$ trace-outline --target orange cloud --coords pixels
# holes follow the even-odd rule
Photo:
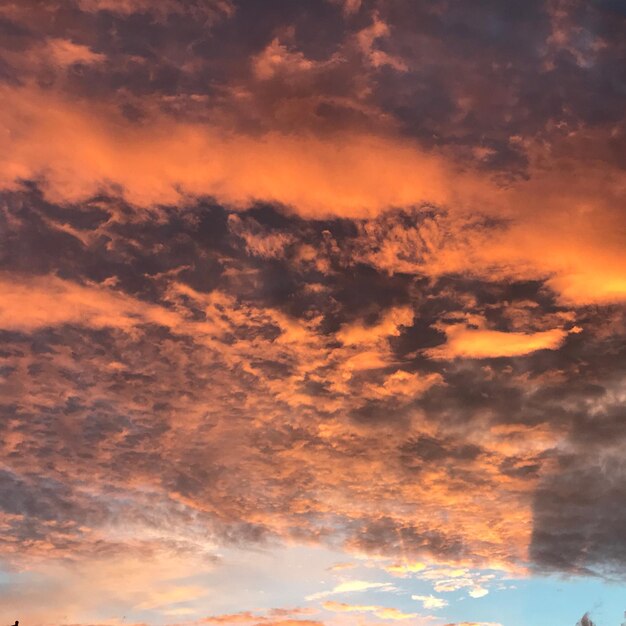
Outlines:
[[[302,52],[290,50],[276,38],[259,54],[253,58],[253,70],[256,77],[260,80],[267,80],[274,77],[278,73],[298,74],[302,72],[306,72],[314,67],[314,63],[310,60],[306,58]]]
[[[433,373],[421,376],[407,372],[403,370],[398,370],[386,378],[382,385],[377,385],[370,383],[365,386],[363,391],[365,396],[369,397],[380,398],[390,397],[399,398],[405,396],[409,398],[414,398],[418,397],[433,386],[439,384],[444,384],[443,377],[437,373]]]
[[[261,25],[264,35],[220,49],[220,34],[205,26],[235,10],[229,0],[74,0],[34,12],[35,2],[14,2],[0,10],[11,22],[1,60],[8,78],[0,89],[0,191],[0,224],[7,229],[6,272],[0,273],[0,327],[4,330],[0,382],[6,414],[0,439],[2,500],[0,554],[10,565],[39,563],[26,585],[0,589],[15,607],[29,607],[28,622],[59,622],[106,605],[174,617],[206,615],[201,603],[225,614],[205,618],[204,623],[256,626],[321,626],[305,608],[239,611],[271,597],[251,581],[255,576],[280,592],[287,559],[273,560],[269,578],[259,564],[268,550],[255,551],[242,578],[233,560],[206,585],[201,582],[217,559],[232,559],[237,546],[264,542],[272,554],[279,541],[333,546],[318,577],[308,558],[300,558],[286,583],[290,594],[301,571],[311,578],[309,601],[324,600],[332,624],[383,620],[421,621],[420,615],[379,604],[370,596],[407,589],[326,572],[328,562],[369,556],[358,564],[402,584],[415,577],[435,591],[479,598],[500,585],[499,574],[472,571],[473,566],[517,573],[529,565],[556,518],[542,501],[561,503],[604,451],[619,453],[620,344],[625,322],[619,307],[577,307],[626,301],[624,181],[616,155],[598,152],[598,145],[621,142],[623,130],[606,117],[590,123],[574,101],[569,113],[581,123],[555,129],[527,108],[525,82],[504,80],[492,105],[464,75],[478,68],[440,64],[452,46],[403,28],[380,2],[376,14],[358,0],[331,0],[337,25],[316,44],[318,29],[272,25],[273,13],[248,13],[242,3],[227,36]],[[616,540],[613,531],[596,541],[598,514],[578,512],[592,539],[561,562],[594,568]],[[545,64],[565,50],[580,66],[602,57],[554,22]],[[489,173],[506,171],[509,157],[516,164],[528,159],[527,177],[496,183]],[[491,44],[487,63],[505,78],[515,69],[494,57]],[[426,609],[446,606],[443,597],[414,595]],[[542,358],[485,363],[482,359],[528,355],[543,349]],[[597,491],[593,477],[579,495],[585,496]],[[434,77],[433,92],[424,97],[423,87]],[[410,122],[417,98],[422,116]],[[444,22],[433,12],[424,24]]]
[[[446,624],[446,626],[503,626],[498,622],[456,622],[453,624]]]
[[[206,596],[206,589],[200,586],[195,585],[174,585],[170,587],[159,591],[151,590],[147,591],[146,595],[149,596],[135,606],[138,610],[145,610],[160,609],[169,605],[195,600]]]
[[[561,346],[568,333],[561,329],[555,329],[533,333],[507,332],[470,328],[463,324],[453,324],[444,328],[448,341],[443,345],[425,351],[428,356],[437,359],[470,358],[480,359],[485,358],[523,356],[539,350],[556,350]]]
[[[441,375],[368,370],[390,364],[392,357],[385,335],[374,333],[375,352],[366,344],[341,345],[334,335],[319,334],[316,321],[295,320],[277,310],[257,308],[218,291],[207,294],[173,282],[160,305],[144,302],[102,285],[82,285],[50,276],[37,278],[3,274],[1,278],[0,327],[25,332],[69,324],[79,329],[119,328],[121,348],[90,363],[103,382],[81,396],[85,402],[109,403],[141,416],[147,409],[143,378],[132,384],[125,381],[128,373],[149,369],[151,402],[167,402],[168,420],[175,424],[177,436],[161,442],[170,459],[184,458],[187,441],[204,441],[207,410],[222,425],[212,430],[211,441],[215,449],[211,462],[220,465],[226,472],[222,489],[187,494],[184,488],[166,487],[164,496],[191,510],[260,525],[285,537],[294,532],[294,516],[299,520],[298,533],[315,533],[316,529],[300,516],[303,511],[339,517],[359,524],[370,518],[374,502],[383,521],[381,541],[374,530],[368,551],[407,555],[407,563],[392,573],[415,574],[424,566],[410,563],[420,552],[406,552],[402,532],[420,536],[436,525],[438,536],[463,539],[477,562],[502,560],[510,562],[523,557],[528,541],[530,509],[527,498],[534,481],[509,479],[499,469],[508,454],[520,459],[554,446],[554,433],[546,432],[542,439],[533,429],[520,428],[518,439],[479,426],[462,442],[485,448],[486,455],[421,464],[410,448],[399,457],[399,450],[426,434],[445,437],[426,423],[418,410],[411,410],[400,431],[393,419],[378,422],[381,436],[347,417],[367,398],[391,400],[394,408],[443,382]],[[63,388],[62,398],[73,396],[65,374],[45,366],[45,385],[40,388],[29,382],[26,394],[28,359],[15,366],[26,378],[6,390],[6,396],[35,407],[52,406],[59,398],[50,389]],[[133,346],[150,325],[166,326],[175,337],[194,338],[193,371],[212,371],[211,377],[195,380],[193,393],[181,392],[191,387],[186,375],[190,359],[171,337],[159,347],[159,358],[146,365],[143,350]],[[280,453],[266,457],[256,450],[256,436],[269,428],[279,433],[297,424],[301,436],[316,442],[314,447],[289,442]],[[383,583],[347,580],[312,598],[379,588]],[[478,474],[483,485],[491,485],[477,495],[470,485],[449,480],[448,465],[456,471],[463,465],[469,477]],[[246,413],[245,433],[239,423],[223,422],[233,407],[231,394],[242,394],[236,402]],[[4,449],[19,449],[25,438],[17,421],[4,437]],[[133,472],[133,483],[162,490],[151,470]],[[269,377],[262,367],[266,361],[285,365],[286,375]],[[327,387],[331,392],[316,397],[302,389],[311,380]],[[70,458],[58,461],[69,473],[87,471]],[[244,327],[249,339],[223,342]],[[315,491],[302,488],[309,475],[315,475]],[[406,480],[416,462],[421,480]],[[205,315],[202,321],[189,315],[189,306]],[[322,420],[317,416],[318,408],[332,412]],[[124,428],[109,443],[126,436]],[[486,506],[490,511],[489,520],[480,514]],[[379,477],[376,481],[362,481],[373,473]],[[273,487],[269,488],[267,471],[270,467]],[[393,334],[396,321],[385,328]],[[351,537],[351,548],[362,550]],[[69,354],[57,358],[71,361]]]
[[[9,330],[30,331],[42,328],[66,324],[75,324],[98,328],[112,327],[128,330],[140,323],[150,322],[170,326],[178,324],[181,320],[177,315],[162,307],[146,304],[105,288],[83,286],[51,276],[43,278],[37,278],[0,273],[0,288],[4,294],[0,302],[0,327]]]
[[[494,622],[460,622],[459,623],[449,624],[444,625],[446,626],[502,626],[502,624]]]
[[[326,601],[323,606],[326,610],[334,612],[345,612],[372,613],[377,617],[381,619],[400,620],[412,619],[418,617],[418,613],[405,613],[395,608],[375,605],[355,605],[330,601]]]
[[[307,135],[296,136],[271,133],[261,137],[238,135],[204,125],[180,122],[155,114],[149,124],[134,125],[100,103],[68,102],[60,96],[32,88],[3,87],[2,94],[4,105],[0,114],[0,124],[7,130],[2,136],[2,186],[13,186],[18,179],[40,179],[48,196],[62,202],[77,201],[103,190],[120,190],[129,201],[141,205],[178,202],[187,194],[212,196],[227,204],[243,207],[258,199],[277,202],[308,216],[336,215],[359,216],[374,214],[387,207],[410,205],[426,201],[446,204],[456,197],[451,173],[442,158],[420,151],[410,142],[363,134],[324,138]],[[463,196],[473,195],[471,189],[482,186],[469,178],[458,175],[456,187],[467,183]]]
[[[531,178],[502,189],[477,172],[461,172],[450,157],[420,149],[416,143],[392,135],[384,136],[352,131],[323,135],[270,132],[258,137],[199,123],[179,121],[155,111],[149,101],[143,104],[147,118],[143,123],[131,123],[111,107],[99,102],[70,101],[56,93],[32,87],[2,87],[3,106],[0,112],[1,186],[12,188],[22,179],[37,179],[50,199],[60,202],[79,201],[101,191],[119,193],[137,206],[179,202],[189,196],[211,196],[233,208],[242,208],[257,200],[276,202],[308,218],[335,216],[358,218],[376,216],[394,207],[414,207],[428,202],[448,209],[448,222],[424,222],[416,239],[406,227],[393,229],[371,249],[360,253],[367,261],[391,273],[413,271],[433,276],[463,271],[485,278],[544,279],[569,304],[616,302],[626,298],[626,259],[623,243],[623,184],[616,170],[586,161],[584,155],[568,160],[566,148],[558,148],[553,164],[547,169],[539,148],[531,149]],[[58,45],[63,60],[94,58],[88,49]],[[482,225],[476,214],[507,221],[496,232]],[[301,64],[279,48],[269,56],[273,63]],[[262,73],[270,71],[264,58]]]
[[[422,571],[426,568],[426,564],[422,562],[406,562],[401,564],[395,564],[385,567],[385,571],[395,576],[406,577],[404,576]]]
[[[359,345],[373,343],[382,338],[390,336],[395,336],[400,335],[400,326],[410,326],[413,322],[413,310],[409,307],[394,307],[386,311],[382,319],[376,324],[368,326],[359,321],[344,326],[337,334],[338,339],[346,345]]]
[[[218,615],[204,618],[199,621],[193,623],[210,624],[222,624],[226,626],[236,625],[255,626],[261,625],[266,626],[323,626],[322,622],[315,620],[294,618],[293,616],[311,611],[304,609],[295,609],[291,611],[287,609],[278,609],[270,612],[270,615],[259,615],[248,611],[231,614]],[[286,619],[277,619],[273,618],[279,614],[284,615]]]
[[[102,62],[106,57],[102,54],[96,53],[86,46],[75,43],[69,40],[61,39],[49,39],[44,46],[43,53],[56,64],[62,67],[78,63],[88,64]]]
[[[389,36],[390,32],[389,26],[375,15],[373,21],[372,25],[360,31],[356,36],[357,44],[367,61],[372,67],[377,68],[388,66],[397,71],[403,72],[408,70],[408,67],[402,58],[397,57],[377,48],[375,44],[377,40]]]
[[[341,6],[344,16],[350,16],[356,13],[360,10],[361,6],[361,0],[329,0],[333,3]]]

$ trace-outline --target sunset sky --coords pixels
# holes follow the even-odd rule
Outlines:
[[[626,4],[624,0],[0,0],[0,626],[241,626],[626,626]]]

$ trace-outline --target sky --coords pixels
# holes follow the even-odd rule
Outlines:
[[[626,3],[617,0],[0,0],[0,626],[167,626],[625,626],[626,612]]]

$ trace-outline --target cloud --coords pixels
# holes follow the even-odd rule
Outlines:
[[[498,622],[462,622],[458,623],[454,623],[446,624],[446,626],[501,626],[503,625]]]
[[[343,14],[346,16],[350,16],[356,13],[360,10],[362,2],[361,0],[329,0],[337,5],[341,6]]]
[[[584,446],[573,446],[569,453],[562,452],[555,470],[546,476],[534,494],[534,525],[530,549],[533,560],[539,568],[550,570],[566,570],[583,573],[590,572],[611,575],[621,571],[621,561],[624,555],[618,529],[625,518],[623,484],[624,473],[619,457],[624,441],[624,430],[622,426],[611,433],[613,419],[610,413],[602,420],[607,439],[602,452]],[[594,505],[585,506],[587,502]]]
[[[422,606],[426,609],[437,609],[446,607],[449,603],[445,599],[436,597],[432,595],[412,595],[411,598],[422,603]]]
[[[356,567],[357,565],[356,563],[348,562],[341,562],[333,565],[328,569],[331,571],[341,571],[347,569],[352,569]]]
[[[385,571],[395,576],[406,576],[406,575],[422,571],[427,567],[425,563],[419,562],[411,562],[407,563],[395,564],[385,567]]]
[[[418,576],[425,580],[433,581],[434,590],[437,592],[452,592],[464,589],[468,589],[468,595],[473,598],[480,598],[488,595],[489,591],[486,586],[495,579],[495,574],[486,574],[473,572],[466,568],[442,568],[428,569]],[[426,597],[423,602],[429,602],[433,600],[437,602],[438,598]],[[420,599],[417,596],[413,599]]]
[[[446,615],[445,593],[466,598],[458,607],[496,604],[505,577],[551,573],[620,578],[626,566],[623,452],[625,367],[624,116],[620,78],[623,16],[611,3],[508,3],[263,2],[105,0],[25,1],[0,4],[0,179],[0,387],[0,558],[7,571],[2,600],[27,609],[24,622],[113,623],[107,610],[136,622],[181,620],[247,624],[314,624],[316,615],[303,609],[265,609],[305,595],[336,610],[325,622],[422,619],[377,601],[377,591],[405,591],[415,583],[431,590],[413,599]],[[286,544],[306,557],[266,565]],[[330,563],[357,562],[350,581]],[[333,552],[316,571],[312,554]]]
[[[140,602],[135,608],[139,610],[150,610],[201,598],[207,593],[203,587],[186,585],[188,586],[174,586],[162,592],[153,592],[149,594],[149,598]]]
[[[146,305],[108,289],[94,286],[83,286],[51,276],[42,278],[6,274],[0,277],[0,287],[4,295],[0,311],[0,327],[10,330],[31,331],[36,329],[66,324],[75,324],[98,328],[110,327],[129,330],[137,324],[149,322],[168,325],[176,324],[177,318],[175,314],[157,306]]]
[[[349,580],[336,585],[333,589],[312,594],[306,597],[307,600],[315,600],[334,595],[346,593],[361,592],[369,590],[392,590],[393,586],[389,583],[372,582],[357,580]]]
[[[264,612],[252,612],[248,611],[230,614],[217,615],[203,618],[198,623],[233,625],[238,624],[249,626],[262,624],[268,626],[323,626],[323,622],[315,620],[301,619],[298,617],[313,611],[305,608],[295,608],[293,609],[275,609]]]
[[[278,73],[290,73],[297,74],[310,70],[314,67],[314,63],[306,58],[302,52],[296,51],[291,51],[276,38],[262,51],[262,52],[253,59],[253,70],[256,77],[260,80],[267,80],[272,78]]]
[[[137,13],[154,14],[164,20],[169,14],[177,14],[189,12],[193,15],[203,15],[208,18],[222,14],[229,15],[235,10],[230,0],[204,0],[200,2],[194,1],[187,3],[176,0],[162,0],[158,6],[148,0],[76,0],[78,7],[84,12],[96,12],[106,11],[124,16],[128,16]]]
[[[618,443],[619,423],[610,406],[618,396],[619,362],[615,333],[620,317],[585,317],[585,333],[571,333],[559,351],[536,351],[516,364],[460,358],[450,361],[422,358],[424,348],[442,343],[443,335],[433,327],[458,319],[527,334],[576,323],[576,313],[559,305],[539,285],[460,281],[423,284],[370,269],[358,271],[332,257],[333,273],[323,275],[291,262],[299,241],[329,241],[323,230],[342,244],[342,223],[310,224],[297,217],[255,209],[235,215],[223,208],[189,207],[183,221],[176,209],[163,209],[158,219],[138,218],[116,202],[62,207],[20,192],[2,205],[8,231],[5,260],[16,270],[3,273],[2,323],[9,344],[7,368],[2,370],[7,411],[15,417],[4,424],[4,448],[11,458],[33,458],[30,451],[44,447],[47,461],[34,461],[36,470],[53,457],[68,477],[86,472],[126,490],[127,471],[166,500],[171,499],[234,541],[261,541],[268,537],[303,537],[324,542],[329,522],[348,548],[388,557],[392,575],[419,575],[427,558],[506,564],[510,568],[523,561],[530,544],[534,561],[544,568],[561,549],[542,496],[535,501],[535,490],[544,480],[548,494],[561,489],[555,468],[556,450],[573,436],[589,441],[606,431]],[[249,254],[238,220],[252,232],[289,235],[290,242],[279,255]],[[586,393],[593,399],[593,421],[577,408]],[[605,371],[608,353],[615,380],[603,374],[603,388],[589,382]],[[223,489],[207,489],[196,473],[211,481],[218,475]],[[569,360],[572,354],[583,356],[588,368],[582,373]],[[67,543],[57,534],[48,538],[58,551],[65,550]],[[81,550],[85,538],[72,531],[72,550]],[[58,429],[62,415],[72,415],[72,430]],[[372,503],[385,502],[385,515],[372,516]],[[361,482],[360,477],[378,467],[376,482]],[[577,552],[569,552],[563,567],[576,567]],[[199,460],[194,442],[213,451]],[[604,545],[589,515],[589,533]],[[18,477],[33,468],[12,464]],[[25,532],[25,524],[12,520],[13,532]],[[75,451],[59,461],[56,448]],[[271,437],[271,445],[259,448],[259,438]],[[206,422],[217,424],[208,436]],[[79,456],[85,445],[92,453]]]
[[[256,200],[274,201],[289,206],[305,215],[360,215],[377,212],[387,206],[412,204],[425,201],[444,202],[451,198],[446,167],[437,156],[424,154],[409,143],[365,134],[351,134],[341,139],[339,151],[335,141],[311,136],[292,136],[274,132],[260,138],[229,133],[209,126],[180,122],[162,117],[155,118],[150,127],[133,125],[103,105],[94,103],[89,106],[69,102],[61,96],[26,88],[16,89],[4,87],[2,124],[13,130],[4,138],[3,185],[13,185],[16,179],[44,179],[44,186],[51,198],[67,201],[83,199],[105,190],[120,190],[129,201],[142,205],[177,202],[188,194],[213,196],[226,203],[243,207]]]
[[[74,555],[70,562],[62,559],[54,560],[49,553],[37,564],[31,563],[29,571],[16,573],[15,578],[0,594],[5,611],[26,615],[35,623],[46,623],[46,620],[63,621],[65,615],[81,621],[97,612],[100,606],[125,606],[126,610],[147,612],[155,618],[161,618],[184,606],[179,604],[205,597],[208,590],[182,583],[191,566],[199,573],[207,573],[215,564],[198,554],[177,554],[173,546],[168,547],[154,537],[152,542],[145,542],[144,546],[129,543],[120,548],[118,553],[103,554],[102,546],[94,542],[91,553],[79,559]],[[125,585],[118,584],[121,577]]]
[[[561,346],[567,335],[566,331],[559,329],[555,329],[533,333],[504,332],[484,329],[474,329],[461,324],[459,325],[451,325],[444,328],[448,340],[444,346],[431,349],[427,351],[428,356],[438,359],[465,358],[476,358],[480,359],[498,357],[523,356],[538,350],[556,350]]]
[[[103,54],[96,53],[86,46],[78,44],[68,40],[60,39],[51,39],[46,42],[45,49],[45,54],[52,57],[53,62],[63,67],[78,63],[83,63],[88,64],[102,62],[105,58]]]
[[[373,605],[355,605],[331,601],[323,602],[324,609],[334,612],[347,613],[345,612],[371,613],[380,619],[397,620],[415,619],[419,615],[415,613],[405,613],[395,608]]]
[[[356,34],[356,38],[360,49],[369,64],[376,68],[388,66],[399,72],[407,71],[408,67],[402,59],[377,48],[375,44],[377,40],[389,36],[390,32],[389,26],[376,15],[374,15],[373,23]]]
[[[458,161],[438,151],[425,151],[417,142],[389,133],[350,129],[333,135],[272,130],[256,135],[164,114],[150,100],[142,104],[142,125],[130,121],[114,107],[100,103],[71,100],[59,92],[29,87],[5,87],[2,123],[12,131],[4,136],[3,187],[13,187],[22,179],[38,179],[52,200],[79,201],[101,192],[114,192],[141,206],[178,202],[190,196],[211,196],[233,207],[244,208],[257,200],[279,203],[306,217],[344,216],[356,218],[379,215],[395,207],[436,205],[452,212],[447,220],[426,220],[414,234],[399,225],[386,227],[385,241],[370,227],[364,231],[365,244],[373,246],[366,259],[392,272],[408,270],[437,275],[465,271],[484,277],[495,276],[545,280],[566,303],[619,302],[624,296],[620,241],[621,217],[617,208],[623,197],[616,168],[580,163],[578,172],[567,168],[566,156],[556,158],[552,169],[547,169],[537,146],[533,175],[506,188],[497,185],[480,171],[460,172]],[[571,209],[579,216],[574,222],[565,219]],[[538,205],[550,207],[544,212],[526,209]]]

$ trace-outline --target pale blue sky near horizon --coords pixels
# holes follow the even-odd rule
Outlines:
[[[169,624],[249,611],[261,615],[273,608],[306,608],[315,611],[305,617],[312,619],[332,618],[334,613],[323,608],[324,600],[358,606],[378,606],[396,609],[406,614],[416,613],[421,616],[432,616],[432,626],[463,622],[496,623],[505,626],[575,626],[586,612],[597,626],[622,626],[626,609],[626,586],[618,582],[609,582],[599,578],[567,577],[537,574],[521,577],[494,570],[468,570],[470,577],[494,576],[483,584],[488,593],[481,597],[471,598],[466,587],[451,592],[435,591],[433,580],[424,579],[423,574],[448,566],[425,562],[426,568],[420,572],[399,576],[392,575],[384,569],[393,562],[388,559],[372,560],[321,547],[294,545],[253,550],[227,548],[219,551],[220,563],[204,572],[190,572],[170,580],[165,569],[152,583],[160,588],[164,581],[171,586],[203,590],[195,598],[145,610],[132,606],[133,597],[102,597],[102,605],[92,599],[81,608],[76,601],[73,617],[88,623],[123,619],[125,623]],[[0,614],[4,620],[19,619],[20,604],[2,591],[9,585],[17,583],[31,589],[39,587],[40,592],[31,595],[29,601],[43,612],[51,579],[36,572],[18,573],[0,569]],[[349,581],[361,581],[381,586],[361,591],[332,592],[338,585]],[[447,601],[447,606],[433,610],[425,608],[411,596],[431,596]],[[410,626],[423,623],[420,618],[393,621]],[[373,616],[371,624],[387,624],[391,622]],[[168,611],[183,609],[179,616],[172,616]]]

